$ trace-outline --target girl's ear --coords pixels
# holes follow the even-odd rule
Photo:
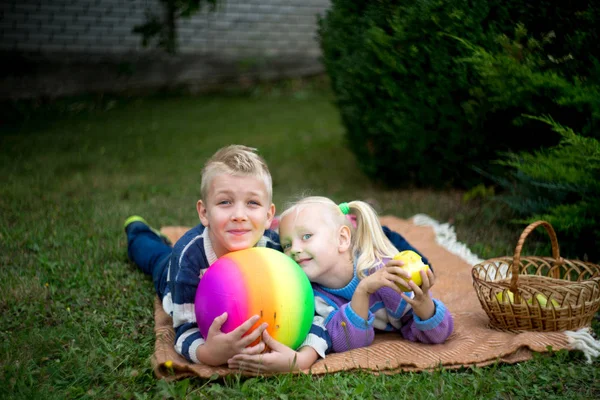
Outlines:
[[[339,253],[343,253],[349,250],[351,245],[351,231],[349,227],[345,225],[343,225],[339,228],[338,237],[338,249]]]

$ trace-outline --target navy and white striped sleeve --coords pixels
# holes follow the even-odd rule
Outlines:
[[[170,293],[172,297],[172,309],[173,325],[175,332],[175,350],[188,360],[195,363],[199,362],[196,356],[196,349],[205,342],[199,330],[196,319],[194,302],[201,269],[209,267],[203,251],[203,241],[202,236],[191,231],[186,240],[178,242],[174,249],[171,260],[171,267],[169,274]]]

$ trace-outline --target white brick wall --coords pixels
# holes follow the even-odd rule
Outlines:
[[[108,92],[188,85],[194,90],[214,89],[220,85],[243,84],[256,81],[297,77],[320,73],[324,70],[319,60],[320,51],[316,40],[317,14],[324,14],[329,5],[329,0],[221,0],[216,12],[202,12],[178,22],[179,55],[168,56],[151,48],[146,49],[141,46],[141,36],[131,33],[134,26],[144,22],[146,9],[153,6],[159,13],[162,9],[158,0],[0,0],[0,56],[4,56],[0,76],[0,98],[56,97],[89,92]]]
[[[131,33],[134,26],[143,22],[147,7],[160,11],[159,0],[3,0],[0,5],[0,51],[21,51],[45,53],[58,51],[71,52],[126,54],[146,52],[138,35]],[[203,11],[188,19],[180,19],[178,29],[180,54],[218,53],[224,56],[268,56],[303,53],[310,57],[319,56],[319,49],[315,39],[316,31],[316,14],[323,14],[329,6],[329,0],[221,0],[216,12]]]

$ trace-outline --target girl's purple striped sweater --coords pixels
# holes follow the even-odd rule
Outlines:
[[[324,319],[325,330],[322,334],[328,336],[323,338],[330,346],[326,352],[341,352],[370,345],[374,338],[375,330],[400,332],[406,340],[431,344],[443,343],[453,331],[453,317],[440,300],[433,299],[435,306],[435,313],[430,319],[422,320],[414,314],[410,304],[403,300],[399,294],[390,288],[384,287],[371,295],[369,301],[370,306],[367,320],[357,315],[351,307],[350,302],[359,282],[355,267],[354,276],[350,283],[343,288],[337,289],[332,289],[313,283],[316,313]],[[383,267],[383,262],[370,271]],[[407,293],[410,297],[412,292]]]

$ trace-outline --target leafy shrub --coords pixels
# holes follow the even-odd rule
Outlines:
[[[526,4],[515,0],[418,0],[413,2],[334,0],[326,16],[319,21],[319,35],[325,64],[347,134],[348,143],[367,174],[397,186],[408,183],[439,186],[450,184],[468,186],[480,181],[470,166],[488,164],[498,150],[522,150],[540,147],[539,135],[548,139],[540,144],[555,144],[559,137],[529,127],[513,130],[513,120],[527,110],[537,114],[554,114],[565,106],[555,102],[553,90],[557,82],[535,84],[525,81],[520,83],[531,88],[527,95],[511,101],[511,93],[501,92],[497,100],[483,102],[482,97],[495,90],[504,90],[497,80],[512,72],[508,71],[494,79],[493,75],[482,76],[474,65],[473,50],[453,38],[459,38],[500,58],[498,68],[505,62],[502,58],[512,57],[496,39],[500,34],[511,34],[517,22],[522,22],[539,41],[553,31],[555,38],[546,49],[558,63],[533,64],[532,72],[547,73],[570,84],[581,77],[576,85],[598,80],[600,51],[597,45],[599,7],[588,2],[533,1]],[[590,116],[595,107],[584,95],[555,118],[561,123],[563,114],[593,128]],[[524,107],[534,102],[535,110]]]
[[[555,142],[559,136],[553,136],[554,140],[538,135],[541,129],[547,129],[544,133],[547,137],[550,129],[545,125],[541,126],[530,119],[521,117],[523,113],[537,115],[545,112],[586,136],[594,136],[599,137],[600,105],[597,82],[574,77],[568,78],[557,71],[563,64],[567,64],[572,60],[572,56],[567,56],[562,60],[558,60],[549,55],[545,50],[554,40],[554,34],[550,33],[538,40],[530,36],[524,26],[520,24],[515,29],[514,40],[505,35],[500,35],[495,39],[502,49],[494,53],[458,39],[464,45],[472,51],[472,55],[459,61],[469,64],[477,78],[469,90],[471,97],[467,103],[462,103],[468,120],[473,125],[481,126],[484,132],[494,132],[514,137],[509,142],[516,142],[530,131],[536,132],[535,140],[542,145]],[[495,127],[509,128],[502,120],[510,117],[514,125],[506,132],[501,132]]]
[[[586,258],[596,261],[600,261],[600,143],[597,139],[578,135],[572,129],[563,127],[548,117],[542,118],[529,117],[535,120],[544,122],[560,135],[561,139],[559,144],[550,148],[532,152],[510,153],[498,163],[510,170],[509,178],[495,177],[496,182],[505,189],[505,193],[497,197],[523,216],[525,222],[529,223],[541,219],[550,222],[557,232],[562,254],[572,257]]]

